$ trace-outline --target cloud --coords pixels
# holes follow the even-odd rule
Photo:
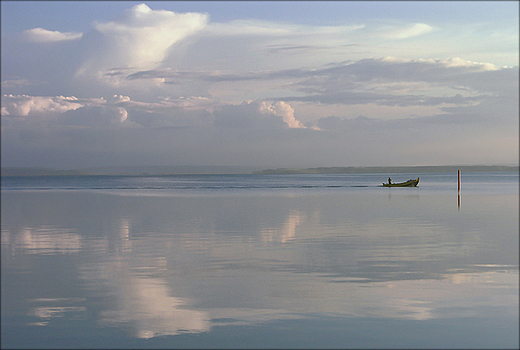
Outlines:
[[[127,119],[129,115],[127,109],[118,105],[117,100],[104,104],[86,105],[77,109],[68,111],[62,114],[57,121],[55,126],[79,126],[93,128],[93,129],[109,127],[137,127],[140,125]]]
[[[416,23],[407,27],[389,30],[381,35],[385,38],[397,40],[403,39],[407,39],[413,37],[419,36],[433,31],[432,27],[426,24],[422,23]]]
[[[262,109],[262,104],[257,102],[250,101],[246,101],[238,105],[223,105],[213,113],[214,118],[214,125],[218,127],[233,128],[261,129],[266,128],[280,128],[284,126],[283,118],[272,113],[266,113]]]
[[[287,103],[283,101],[279,101],[272,104],[267,104],[269,103],[263,102],[260,106],[260,112],[265,113],[272,114],[276,116],[281,116],[289,128],[305,128],[305,126],[297,120],[294,115],[294,109]]]
[[[190,13],[179,14],[174,12],[162,10],[153,10],[143,3],[126,10],[118,20],[102,23],[98,22],[94,23],[94,30],[86,34],[83,39],[85,61],[78,71],[79,75],[123,66],[150,68],[156,66],[164,59],[168,49],[174,44],[205,27],[208,20],[208,14]]]
[[[343,130],[351,130],[363,128],[364,129],[369,128],[380,127],[389,123],[376,118],[368,118],[364,116],[359,116],[356,118],[347,118],[332,116],[321,118],[318,121],[317,126],[322,130],[340,131]]]
[[[79,99],[73,96],[68,97],[60,96],[50,97],[22,95],[2,95],[2,118],[2,126],[30,128],[41,127],[43,121],[47,127],[79,126],[92,128],[105,127],[135,127],[139,126],[153,128],[180,126],[196,126],[211,125],[213,118],[211,113],[219,105],[213,100],[202,97],[191,97],[175,99],[163,99],[158,102],[144,102],[132,100],[129,96],[121,95],[116,95],[106,98]]]
[[[256,80],[265,76],[265,74],[252,72],[246,73],[233,73],[220,71],[220,70],[208,72],[200,71],[180,71],[169,69],[157,69],[153,70],[139,71],[126,76],[128,80],[147,79],[163,79],[166,84],[176,84],[183,81],[194,80],[209,82],[233,81]]]
[[[298,120],[293,102],[314,103],[321,105],[355,105],[398,107],[436,107],[439,115],[451,114],[450,108],[465,108],[481,104],[486,100],[495,98],[486,105],[497,104],[496,110],[505,111],[501,115],[502,120],[510,118],[511,110],[506,108],[510,103],[500,104],[496,98],[511,98],[517,90],[518,68],[498,69],[492,65],[464,60],[459,58],[447,59],[412,60],[393,57],[387,57],[325,66],[317,69],[297,69],[241,73],[181,71],[166,69],[156,69],[129,74],[128,79],[134,80],[163,78],[172,81],[183,87],[202,81],[217,84],[228,82],[260,82],[268,88],[277,81],[292,81],[284,86],[287,95],[278,97],[271,102],[267,99],[239,104],[221,101],[211,96],[164,97],[157,102],[132,101],[129,96],[117,94],[105,100],[83,99],[56,97],[3,96],[2,115],[18,115],[25,116],[31,113],[59,113],[84,106],[99,107],[106,104],[103,108],[96,108],[91,111],[96,117],[83,116],[80,120],[77,115],[85,113],[87,109],[69,114],[76,124],[86,126],[109,121],[110,126],[126,121],[125,125],[140,125],[145,127],[192,126],[210,126],[240,128],[302,128],[315,126],[326,128],[317,124],[322,115],[315,115],[311,123],[308,118],[305,124]],[[482,113],[476,113],[475,118],[487,119]],[[413,115],[401,115],[403,119],[415,117]],[[456,116],[468,115],[456,112]],[[352,114],[340,116],[352,118]]]
[[[205,35],[214,36],[254,36],[277,37],[296,37],[318,35],[330,35],[343,34],[364,28],[364,25],[323,26],[309,26],[285,23],[281,23],[266,21],[247,19],[249,20],[236,20],[225,23],[213,23],[208,26],[204,33]]]
[[[107,100],[103,99],[85,99],[81,100],[74,96],[66,97],[62,96],[50,97],[20,95],[16,96],[12,95],[4,95],[2,98],[2,107],[1,112],[3,117],[10,116],[9,120],[3,120],[3,126],[11,125],[26,128],[36,128],[46,126],[46,127],[59,128],[65,126],[83,126],[96,128],[106,126],[117,126],[128,120],[128,113],[126,109],[118,104],[131,101],[128,96],[120,96],[116,95]],[[138,125],[129,121],[124,124],[126,126],[134,126]]]
[[[166,99],[153,103],[147,103],[131,100],[130,96],[114,95],[106,99],[79,99],[73,96],[69,97],[60,96],[48,97],[21,95],[4,95],[2,99],[2,116],[8,116],[12,119],[33,116],[31,120],[22,119],[26,127],[34,127],[45,121],[47,126],[79,126],[95,128],[124,126],[156,128],[166,127],[209,126],[256,129],[289,128],[306,128],[295,116],[295,111],[288,103],[281,101],[270,103],[263,101],[246,101],[238,105],[222,104],[210,99],[202,97],[193,97],[174,99]],[[9,124],[7,120],[3,124]]]
[[[319,94],[331,97],[339,94],[348,92],[358,98],[364,93],[369,91],[376,99],[380,99],[377,94],[383,95],[389,92],[395,93],[398,86],[403,90],[417,91],[418,83],[422,84],[421,88],[426,94],[428,90],[434,91],[436,86],[444,85],[449,89],[457,87],[459,89],[463,88],[462,84],[469,82],[467,78],[472,73],[480,73],[500,70],[492,64],[467,61],[460,58],[444,59],[415,60],[392,57],[365,59],[355,62],[340,63],[331,67],[327,66],[311,69],[291,69],[268,71],[244,72],[244,73],[220,71],[183,71],[168,69],[159,69],[136,72],[127,76],[127,80],[156,80],[161,79],[167,84],[185,84],[191,82],[217,83],[226,82],[274,82],[278,80],[291,80],[284,87],[289,90],[304,94],[303,100],[311,100]],[[416,100],[425,100],[422,96]],[[331,103],[339,103],[338,100]]]
[[[211,98],[206,97],[202,96],[192,96],[186,97],[182,96],[175,99],[168,98],[163,101],[163,105],[164,104],[171,106],[175,106],[187,111],[190,110],[204,110],[209,112],[213,112],[216,107],[220,105],[218,102]]]
[[[336,59],[338,54],[347,54],[356,43],[352,43],[352,37],[362,29],[364,25],[322,26],[263,21],[247,19],[226,22],[210,23],[202,30],[170,51],[164,65],[181,70],[196,68],[200,70],[231,70],[235,72],[250,72],[264,69],[268,67],[287,68],[302,67],[329,62]]]
[[[454,80],[458,78],[460,74],[466,74],[480,72],[488,70],[496,70],[496,67],[487,63],[480,63],[467,61],[459,58],[447,59],[410,59],[395,57],[385,57],[379,58],[363,59],[359,61],[325,69],[321,71],[324,75],[340,74],[342,78],[347,78],[351,81],[372,81],[381,80],[386,81],[390,80],[409,81],[444,82],[450,79]]]
[[[131,100],[129,96],[117,95],[113,95],[108,101],[115,104],[117,103],[128,102]]]
[[[210,26],[206,32],[206,35],[229,36],[287,36],[295,33],[298,27],[295,25],[282,25],[272,22],[253,20],[236,20],[226,23],[215,23]]]
[[[485,63],[473,62],[462,59],[458,57],[455,58],[453,58],[445,60],[441,60],[440,63],[444,65],[448,68],[455,67],[467,67],[474,68],[479,71],[492,71],[500,69],[493,64],[489,63]]]
[[[75,96],[68,97],[61,96],[53,97],[31,96],[25,95],[2,95],[2,109],[1,116],[19,116],[23,117],[33,115],[54,113],[56,114],[63,113],[67,111],[77,109],[83,106],[83,104],[79,102]]]
[[[245,101],[239,105],[225,105],[216,110],[213,114],[214,118],[214,125],[219,127],[238,128],[264,129],[295,128],[306,128],[303,124],[294,117],[294,109],[286,102],[280,101],[270,104],[264,101]]]
[[[34,84],[32,83],[26,79],[14,79],[12,80],[5,80],[1,82],[1,87],[5,89],[7,89],[15,87],[22,87],[32,85]]]
[[[510,48],[517,34],[506,36],[496,50],[489,50],[490,36],[470,37],[454,30],[448,41],[433,24],[407,23],[381,30],[381,21],[360,25],[318,26],[251,20],[210,23],[208,14],[153,10],[144,3],[127,10],[114,20],[94,23],[91,31],[84,33],[62,33],[36,27],[19,36],[2,37],[2,90],[4,94],[1,107],[3,160],[17,160],[28,154],[38,161],[60,155],[73,146],[83,160],[96,159],[106,148],[111,150],[104,160],[124,158],[129,162],[146,162],[152,156],[156,163],[215,164],[272,164],[307,164],[384,163],[390,158],[378,149],[387,143],[436,146],[435,134],[442,141],[451,142],[445,135],[458,135],[446,129],[452,127],[473,145],[470,135],[479,140],[484,133],[490,141],[479,146],[481,150],[498,140],[501,130],[512,140],[511,132],[518,126],[518,68],[497,68],[514,61],[501,56],[518,57],[518,51]],[[357,154],[348,157],[339,153],[351,149]],[[404,154],[403,159],[412,161],[413,154]],[[422,36],[427,42],[410,40]],[[42,156],[44,148],[50,153],[48,158]],[[384,128],[393,130],[386,136]]]
[[[286,88],[299,94],[287,95],[278,99],[286,101],[299,101],[326,104],[368,104],[372,103],[389,106],[419,106],[474,105],[489,97],[489,94],[511,94],[502,86],[514,87],[518,74],[516,69],[499,69],[491,64],[466,61],[459,58],[445,60],[437,59],[421,60],[399,59],[392,56],[378,59],[367,59],[319,69],[293,72],[296,79]],[[281,77],[286,73],[279,72]],[[272,78],[277,74],[271,74]]]
[[[22,36],[23,39],[30,42],[38,42],[42,43],[59,42],[65,41],[78,40],[82,38],[83,34],[81,33],[68,32],[50,31],[39,27],[32,29],[23,31]]]

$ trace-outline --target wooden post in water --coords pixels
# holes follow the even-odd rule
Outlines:
[[[460,210],[461,200],[461,196],[460,192],[461,188],[461,172],[462,171],[458,170],[458,207]]]

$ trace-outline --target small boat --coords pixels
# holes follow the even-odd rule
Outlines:
[[[420,177],[419,179],[419,177],[416,179],[411,179],[405,182],[397,183],[382,183],[383,187],[415,187],[418,185]]]

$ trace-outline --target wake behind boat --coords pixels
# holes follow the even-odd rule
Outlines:
[[[392,183],[390,177],[389,179],[389,183],[382,183],[383,187],[417,187],[420,178],[419,177],[416,179],[411,179],[405,182],[397,183]]]

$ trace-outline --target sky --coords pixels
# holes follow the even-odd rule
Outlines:
[[[263,168],[341,166],[494,165],[519,165],[519,1],[478,1],[365,1],[155,1],[147,2],[105,1],[1,1],[1,167],[43,167],[73,169],[102,166],[242,166]]]

